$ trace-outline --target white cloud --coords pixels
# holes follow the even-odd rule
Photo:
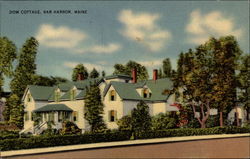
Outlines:
[[[153,14],[144,12],[140,13],[136,13],[131,10],[122,10],[119,15],[118,19],[123,25],[124,23],[124,27],[120,32],[122,35],[130,40],[136,41],[152,51],[152,52],[156,52],[161,50],[165,45],[167,41],[171,39],[171,33],[167,30],[165,30],[161,29],[159,25],[157,25],[156,21],[160,18],[160,14]]]
[[[106,54],[110,54],[117,51],[121,49],[121,45],[119,44],[113,43],[111,43],[107,45],[95,45],[90,48],[90,52],[96,53],[99,54],[101,53]]]
[[[48,24],[42,24],[39,28],[38,33],[37,31],[36,37],[40,44],[51,48],[63,48],[70,49],[74,48],[78,46],[80,42],[87,38],[87,35],[83,32],[77,29],[73,29],[66,26],[62,26],[56,27],[52,25]]]
[[[89,37],[86,33],[80,30],[71,28],[66,26],[59,26],[57,27],[50,24],[42,24],[39,28],[36,37],[41,45],[42,45],[49,48],[57,48],[68,49],[70,53],[77,53],[81,54],[85,53],[89,53],[89,52],[97,54],[111,54],[121,49],[122,47],[120,44],[116,43],[109,43],[106,45],[91,45],[87,47],[83,47],[84,45],[84,40]]]
[[[211,36],[218,37],[220,36],[233,35],[239,38],[242,34],[242,29],[238,28],[235,28],[234,20],[232,18],[226,17],[219,11],[214,11],[207,14],[201,14],[200,10],[194,10],[190,15],[190,20],[187,26],[186,27],[186,32],[189,33],[188,41],[192,43],[199,44],[204,43]]]

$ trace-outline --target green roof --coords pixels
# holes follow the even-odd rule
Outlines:
[[[109,79],[119,78],[128,79],[132,79],[132,77],[128,75],[120,74],[116,75],[113,75],[107,76],[104,78],[108,80]]]
[[[73,110],[68,107],[64,104],[49,104],[47,105],[46,105],[42,107],[35,110],[33,111],[36,112],[44,112],[59,111],[67,111],[72,112]]]
[[[55,87],[39,86],[33,85],[29,85],[28,88],[29,89],[34,100],[48,100],[48,99],[54,91]]]
[[[164,79],[159,79],[155,81],[154,80],[144,81],[139,82],[134,84],[135,83],[127,83],[123,82],[111,81],[109,85],[107,86],[106,87],[104,91],[104,95],[106,94],[110,86],[112,85],[118,94],[122,99],[129,100],[136,100],[155,101],[163,101],[167,99],[168,97],[168,95],[164,95],[162,94],[165,89],[171,90],[173,86],[173,85],[172,81],[168,78],[162,78]],[[139,93],[135,90],[142,87],[145,85],[150,89],[152,94],[151,97],[147,98],[145,98],[141,97]]]

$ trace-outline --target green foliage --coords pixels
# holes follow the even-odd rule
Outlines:
[[[99,77],[99,73],[94,67],[93,69],[90,73],[90,78],[98,78]]]
[[[16,54],[16,48],[15,44],[6,37],[0,37],[0,96],[1,98],[2,87],[4,83],[4,78],[3,76],[11,77],[12,73],[13,73],[12,70],[13,66],[12,64],[14,60],[15,60],[17,55]]]
[[[229,134],[244,133],[248,133],[250,132],[250,128],[244,127],[215,127],[213,128],[186,128],[172,129],[166,130],[150,131],[143,133],[141,133],[138,137],[138,139],[144,139],[157,138],[170,137],[189,136],[203,135],[222,134]]]
[[[171,63],[169,58],[167,58],[163,60],[163,76],[168,78],[172,77],[172,68]]]
[[[63,122],[62,130],[60,132],[61,135],[66,135],[77,134],[81,134],[81,129],[79,129],[75,123],[68,121],[64,121],[66,122]]]
[[[20,102],[20,98],[15,94],[12,94],[7,100],[6,104],[9,110],[10,110],[9,113],[10,113],[9,120],[10,123],[14,124],[20,128],[22,128],[23,124],[24,107],[23,106]]]
[[[102,71],[102,77],[105,77],[106,75],[105,71]]]
[[[132,130],[132,119],[131,115],[128,115],[124,116],[120,119],[117,121],[117,124],[119,128],[119,130]]]
[[[131,113],[132,123],[132,130],[135,134],[136,136],[138,133],[142,133],[150,130],[151,128],[152,123],[151,122],[151,117],[149,113],[149,108],[147,104],[143,101],[140,101],[137,105],[137,107],[133,109]]]
[[[72,81],[77,81],[78,75],[78,74],[82,74],[84,79],[87,79],[89,74],[88,75],[88,71],[86,67],[82,64],[78,64],[73,70],[72,77]]]
[[[219,119],[219,115],[213,115],[211,116],[210,116],[206,123],[206,127],[208,128],[215,127],[220,125]]]
[[[136,68],[137,72],[137,79],[140,80],[147,80],[149,77],[146,67],[134,61],[130,61],[125,65],[119,64],[115,64],[114,67],[115,70],[113,74],[120,74],[131,75],[131,70],[135,68]]]
[[[4,140],[0,140],[0,149],[1,151],[14,150],[26,149],[35,148],[49,147],[58,146],[68,145],[85,144],[92,143],[105,142],[118,141],[129,140],[131,135],[131,131],[110,131],[112,132],[102,133],[89,134],[77,135],[65,135],[45,136],[40,136],[28,138],[8,139]]]
[[[0,140],[11,139],[20,137],[19,136],[19,131],[13,131],[3,130],[5,131],[0,131]]]
[[[104,106],[101,99],[100,90],[97,84],[96,83],[92,84],[91,84],[89,88],[88,87],[86,91],[84,111],[85,113],[84,118],[87,120],[91,127],[91,131],[94,132],[98,132],[102,131],[106,129],[106,126],[103,120],[102,113],[103,115],[103,108]]]
[[[159,67],[158,74],[158,79],[160,79],[164,77],[162,71],[161,67],[160,69]]]
[[[35,75],[32,77],[34,82],[33,81],[33,85],[47,86],[51,86],[58,85],[60,83],[64,83],[68,81],[67,79],[60,77],[54,77],[52,76],[48,77],[39,75]]]
[[[152,130],[163,130],[167,129],[176,128],[177,122],[178,124],[178,119],[175,117],[171,117],[169,113],[160,113],[157,115],[152,117]]]
[[[20,54],[18,60],[19,60],[16,68],[14,73],[14,77],[11,82],[10,85],[11,90],[13,94],[15,94],[21,99],[23,95],[24,91],[29,84],[33,84],[33,82],[32,80],[36,70],[36,66],[35,62],[36,58],[38,43],[38,42],[34,37],[30,37],[32,38],[27,39],[22,48],[20,51]]]
[[[239,101],[244,104],[245,110],[246,108],[247,114],[249,114],[250,112],[250,100],[249,96],[250,92],[250,59],[250,55],[246,55],[242,57],[241,62],[240,68],[240,72],[237,77],[238,85],[239,89],[240,87],[241,93],[239,95]],[[250,121],[250,119],[249,115],[248,115],[248,119],[246,120]]]

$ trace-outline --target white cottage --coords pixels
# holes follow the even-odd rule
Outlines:
[[[139,101],[142,100],[146,102],[150,109],[150,115],[157,115],[158,113],[172,111],[178,111],[178,108],[171,106],[175,101],[175,95],[163,94],[164,89],[171,90],[173,86],[172,82],[169,78],[157,79],[157,70],[154,70],[153,79],[151,80],[137,82],[136,77],[136,71],[133,70],[132,77],[125,75],[114,75],[101,78],[82,80],[81,76],[79,77],[80,81],[63,83],[53,87],[29,85],[26,89],[22,100],[25,106],[24,123],[24,128],[21,133],[30,132],[38,134],[47,128],[47,121],[54,121],[54,128],[58,129],[62,128],[62,121],[67,120],[74,122],[83,132],[90,129],[88,123],[84,118],[84,104],[86,92],[86,87],[90,85],[91,82],[97,82],[100,89],[104,107],[104,111],[103,118],[106,124],[109,129],[114,129],[118,128],[116,121],[126,115],[130,114],[132,109],[135,108]],[[34,115],[38,113],[41,119],[38,125],[34,126]]]

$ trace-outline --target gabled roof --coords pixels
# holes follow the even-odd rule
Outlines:
[[[47,105],[46,105],[42,107],[35,110],[33,111],[36,112],[43,112],[58,111],[67,111],[72,112],[73,110],[65,105],[66,104],[49,104]]]
[[[111,81],[110,84],[105,87],[104,92],[104,96],[106,95],[108,91],[111,86],[112,85],[120,97],[125,100],[135,100],[154,101],[165,101],[168,97],[170,95],[164,95],[162,94],[165,89],[171,90],[173,86],[173,82],[168,78],[162,78],[164,79],[159,79],[155,81],[153,80],[146,81],[142,81],[137,83],[128,83],[115,81]],[[150,89],[152,94],[151,97],[147,98],[145,98],[141,97],[139,93],[135,89],[142,88],[145,86],[146,86]]]
[[[53,94],[54,90],[56,87],[39,86],[33,85],[28,85],[28,87],[27,87],[29,91],[30,91],[32,96],[34,100],[48,100],[48,99],[51,95],[52,94]]]
[[[105,79],[107,80],[116,78],[127,79],[132,79],[132,77],[128,75],[122,74],[117,74],[119,75],[114,75],[106,76]]]

